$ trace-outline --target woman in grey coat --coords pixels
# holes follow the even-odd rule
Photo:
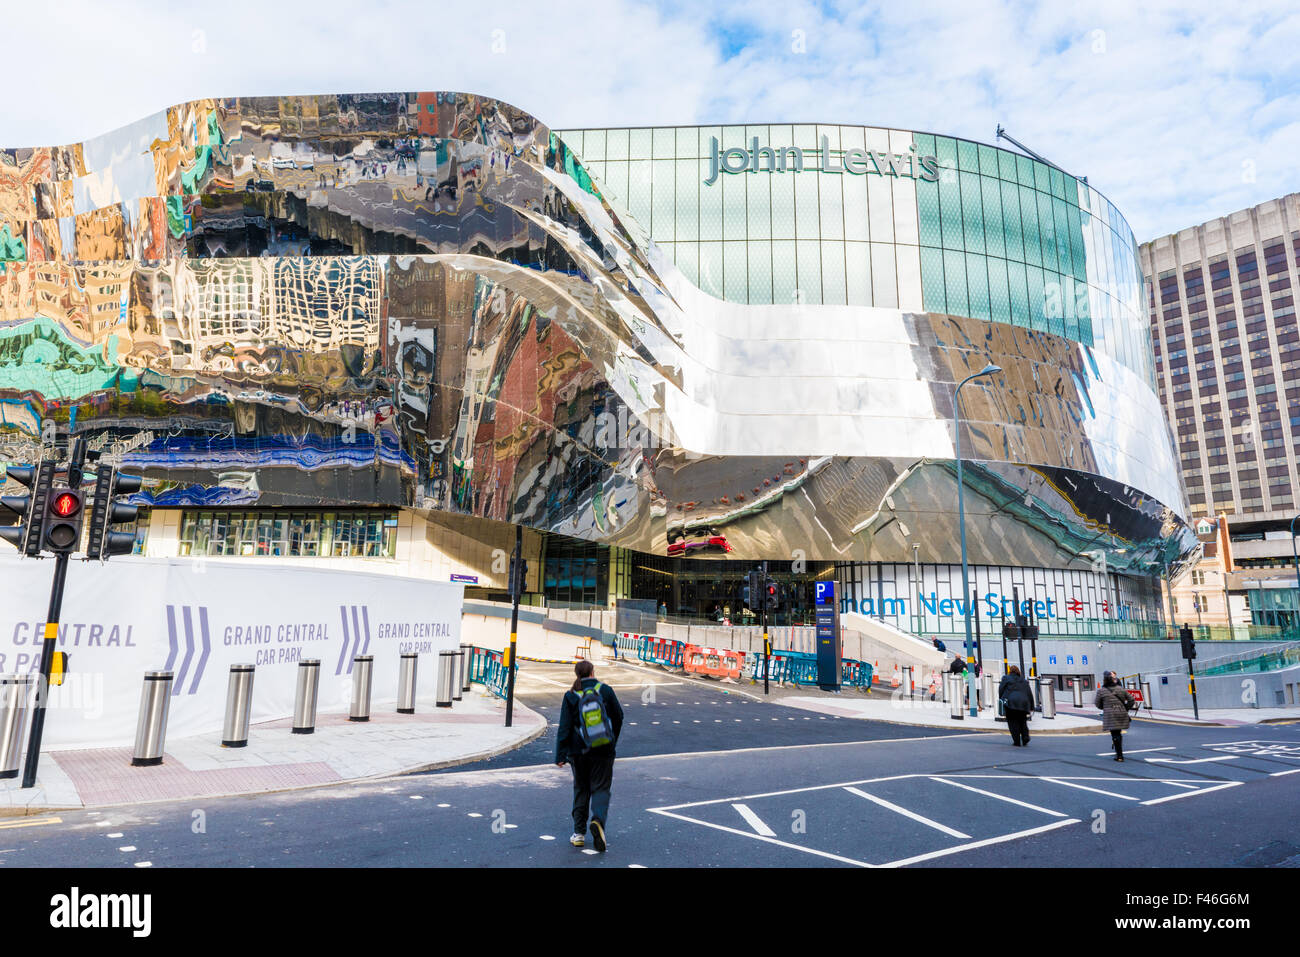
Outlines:
[[[1114,761],[1124,762],[1122,739],[1123,734],[1129,727],[1131,723],[1129,712],[1135,700],[1120,686],[1114,672],[1105,672],[1103,686],[1096,694],[1094,704],[1102,710],[1102,729],[1111,733],[1115,754]]]

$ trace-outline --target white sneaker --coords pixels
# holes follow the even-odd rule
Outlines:
[[[580,848],[585,846],[585,836],[580,833],[575,833],[570,837],[569,841],[572,846]]]

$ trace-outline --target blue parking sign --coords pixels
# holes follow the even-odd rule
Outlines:
[[[1067,655],[1067,665],[1074,665],[1074,659],[1073,655]]]
[[[1057,664],[1057,657],[1054,653],[1049,656],[1049,664],[1053,665]]]

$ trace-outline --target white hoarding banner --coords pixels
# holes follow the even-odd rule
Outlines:
[[[346,711],[351,698],[352,657],[373,654],[373,701],[395,701],[400,653],[419,652],[417,695],[430,699],[435,692],[438,651],[459,646],[464,585],[385,575],[234,562],[132,558],[103,563],[70,562],[59,631],[59,649],[70,656],[64,685],[51,689],[42,748],[50,750],[133,745],[144,672],[162,670],[174,672],[167,737],[221,732],[230,664],[255,664],[252,721],[292,716],[299,660],[320,660],[319,713]],[[0,674],[37,671],[54,562],[0,558]]]

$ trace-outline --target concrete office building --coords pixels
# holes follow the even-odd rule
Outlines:
[[[961,391],[965,506],[976,613],[987,635],[1019,596],[1040,617],[1044,635],[1162,637],[1161,577],[1196,551],[1174,453],[1157,398],[1136,242],[1121,214],[1096,188],[1036,159],[984,144],[915,131],[813,124],[554,131],[508,103],[454,92],[207,99],[181,104],[120,131],[70,146],[0,151],[0,453],[20,462],[74,433],[148,479],[142,549],[154,555],[341,564],[464,581],[473,598],[501,597],[514,525],[523,526],[532,601],[602,607],[625,598],[689,619],[745,621],[739,582],[762,559],[792,591],[781,623],[808,621],[814,580],[837,578],[845,607],[918,634],[962,632],[954,409],[955,387],[991,363],[1002,369]]]
[[[1143,244],[1140,250],[1143,271],[1149,279],[1148,297],[1158,390],[1176,440],[1193,523],[1211,523],[1221,514],[1227,521],[1226,589],[1240,606],[1231,621],[1289,633],[1300,629],[1300,591],[1296,587],[1291,522],[1297,516],[1298,459],[1300,455],[1300,328],[1297,324],[1295,298],[1300,286],[1300,194],[1291,194]],[[1177,611],[1180,620],[1192,620],[1196,607]],[[1203,575],[1217,569],[1197,566]],[[1188,592],[1184,581],[1174,591]]]

